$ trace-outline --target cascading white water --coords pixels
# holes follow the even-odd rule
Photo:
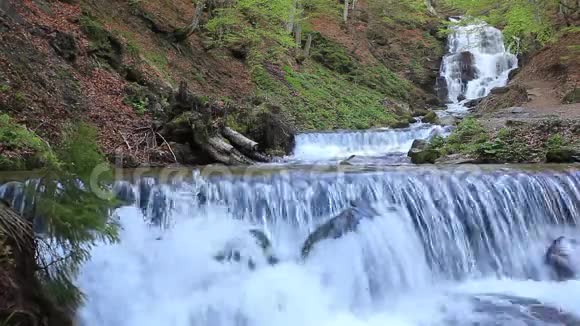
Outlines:
[[[467,108],[463,105],[466,101],[487,96],[492,88],[505,86],[508,81],[509,71],[517,67],[518,61],[516,56],[507,51],[504,45],[503,35],[501,31],[483,22],[453,27],[453,31],[448,38],[448,53],[443,59],[440,75],[441,75],[440,84],[444,80],[446,84],[437,86],[442,89],[450,103],[447,111],[456,114],[466,114]],[[460,22],[455,18],[454,22]]]
[[[79,284],[88,297],[79,315],[82,326],[152,326],[165,325],[182,326],[199,325],[226,326],[317,325],[520,325],[525,320],[537,320],[532,325],[552,325],[544,321],[550,318],[579,318],[580,281],[552,282],[542,258],[551,240],[561,234],[578,235],[578,231],[568,226],[580,222],[580,172],[527,173],[512,171],[432,171],[415,169],[338,173],[327,171],[277,170],[252,176],[205,177],[194,171],[189,180],[160,184],[153,178],[143,178],[134,183],[122,182],[117,187],[124,198],[134,200],[134,205],[115,211],[123,227],[120,244],[102,245],[94,250],[79,279]],[[300,259],[300,247],[305,238],[319,225],[344,209],[355,199],[371,203],[380,214],[375,219],[362,221],[357,230],[334,240],[326,240],[318,244],[306,260]],[[272,267],[260,255],[260,250],[248,235],[248,229],[261,228],[272,241],[273,252],[281,261]],[[231,243],[241,244],[242,256],[253,258],[256,268],[252,271],[246,263],[218,262],[213,256]],[[578,316],[567,317],[551,310],[550,305]],[[0,191],[6,194],[8,186],[3,186]],[[536,305],[540,312],[529,310]]]
[[[236,172],[229,176],[204,176],[196,171],[184,180],[160,184],[154,176],[116,184],[119,195],[135,204],[115,211],[123,227],[120,244],[98,246],[92,253],[92,259],[84,266],[78,282],[87,296],[86,304],[79,313],[80,326],[226,325],[231,326],[313,325],[519,325],[528,320],[535,320],[525,325],[552,325],[544,320],[580,318],[580,281],[553,282],[543,259],[547,247],[554,238],[563,234],[578,236],[577,224],[580,220],[580,172],[541,172],[402,169],[372,170],[362,169],[340,174],[327,169],[309,171],[303,169],[287,170],[262,167],[244,177]],[[349,206],[352,201],[370,202],[380,214],[372,220],[363,220],[355,232],[318,243],[305,261],[300,256],[300,246],[314,229]],[[279,264],[270,267],[247,231],[256,228],[263,230],[271,240]],[[216,261],[217,252],[233,244],[239,246],[243,263]],[[0,193],[18,207],[24,200],[15,183],[0,186]],[[252,271],[245,262],[249,256],[257,267]],[[557,308],[576,315],[567,317]]]
[[[444,127],[418,123],[407,129],[392,129],[357,131],[331,132],[319,132],[298,134],[295,140],[296,144],[290,160],[308,162],[331,160],[339,160],[347,158],[352,155],[367,157],[378,157],[390,154],[406,154],[410,149],[412,144],[415,139],[427,139],[437,135],[444,135],[449,131]]]

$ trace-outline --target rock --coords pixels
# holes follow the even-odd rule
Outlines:
[[[437,122],[439,125],[446,126],[455,126],[457,123],[457,118],[453,117],[455,116],[448,115],[446,115],[442,117],[439,117]]]
[[[473,108],[477,106],[480,102],[481,103],[484,98],[478,98],[466,102],[464,105],[465,106],[469,108]]]
[[[517,67],[519,68],[512,69],[509,73],[508,76],[508,80],[512,81],[511,80],[521,71],[521,68]]]
[[[55,36],[50,42],[51,45],[58,54],[65,59],[69,61],[75,61],[78,53],[78,48],[75,40],[73,35],[66,33],[58,31]]]
[[[391,127],[397,129],[404,128],[408,128],[410,126],[410,122],[408,121],[397,121],[391,125]]]
[[[580,151],[572,148],[564,147],[560,147],[562,148],[551,149],[550,148],[546,154],[546,161],[549,163],[569,163],[580,162]]]
[[[320,242],[326,240],[339,238],[345,234],[351,232],[355,232],[358,225],[363,219],[373,219],[379,215],[377,211],[366,203],[358,203],[347,209],[338,215],[321,225],[313,232],[308,236],[302,247],[301,251],[303,259],[307,258],[309,254],[315,245]]]
[[[478,160],[474,159],[463,154],[453,154],[445,156],[444,156],[440,158],[436,159],[435,163],[440,164],[458,165],[459,164],[477,164]]]
[[[226,244],[225,248],[213,257],[216,261],[224,263],[227,262],[240,263],[245,262],[250,270],[254,270],[256,266],[256,261],[257,257],[253,257],[243,250],[244,248],[249,249],[244,243],[243,239],[234,239],[234,240]],[[261,249],[264,255],[265,261],[270,265],[276,265],[280,260],[273,255],[270,241],[266,234],[262,231],[257,229],[252,229],[247,232]]]
[[[461,94],[457,97],[457,101],[461,102],[462,101],[466,100],[466,96],[462,94]]]
[[[429,163],[433,164],[440,156],[439,151],[429,148],[429,143],[425,140],[418,139],[413,142],[412,147],[409,151],[407,155],[411,158],[411,162],[415,164],[424,164]]]
[[[506,87],[499,87],[493,88],[490,92],[490,94],[494,94],[495,95],[500,94],[504,94],[510,91],[510,87],[508,86],[504,86]]]
[[[355,158],[356,156],[357,155],[352,155],[346,159],[341,161],[338,165],[349,166],[353,164],[349,161]]]
[[[448,102],[448,91],[449,93],[447,82],[445,77],[441,76],[438,76],[436,80],[435,88],[436,94],[439,100],[444,103]]]
[[[415,117],[423,116],[427,115],[430,111],[429,111],[425,109],[414,109],[412,112],[412,116]]]
[[[576,239],[572,239],[564,236],[561,236],[553,241],[546,253],[545,257],[545,261],[553,270],[558,280],[563,281],[575,278],[580,274],[580,244]]]
[[[426,123],[430,123],[433,124],[437,123],[438,119],[438,117],[436,113],[432,111],[431,111],[425,115],[422,119],[422,122]]]
[[[460,67],[461,71],[461,79],[464,84],[470,81],[475,79],[477,76],[477,69],[475,65],[475,59],[472,53],[468,51],[464,51],[459,54]]]

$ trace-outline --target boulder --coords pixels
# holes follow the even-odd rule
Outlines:
[[[466,100],[466,96],[464,94],[460,94],[459,96],[458,94],[457,101],[458,101],[460,102]]]
[[[429,148],[429,144],[427,140],[416,139],[413,143],[411,148],[408,153],[408,155],[411,159],[411,162],[415,164],[425,164],[429,163],[433,164],[440,157],[440,153],[436,149]]]
[[[337,239],[349,232],[355,232],[358,225],[363,219],[373,219],[379,215],[375,209],[365,203],[358,203],[345,210],[338,215],[321,225],[313,232],[308,236],[302,247],[301,251],[303,259],[307,258],[314,246],[321,241],[332,239]]]
[[[219,252],[214,257],[215,260],[222,263],[246,263],[250,270],[254,270],[256,266],[256,257],[253,257],[248,253],[244,251],[244,247],[248,248],[244,244],[242,239],[235,239],[234,241],[230,242]],[[263,231],[256,229],[249,230],[247,235],[251,236],[252,238],[261,249],[264,255],[264,258],[269,265],[276,265],[280,260],[274,256],[272,252],[271,242],[267,236]]]
[[[445,77],[441,76],[438,76],[436,80],[435,88],[436,94],[439,100],[443,103],[445,103],[449,101],[448,97],[449,93],[447,82]]]
[[[436,113],[432,111],[430,111],[422,118],[422,122],[427,123],[436,124],[438,120],[438,117]]]
[[[563,281],[575,278],[580,274],[580,243],[578,240],[562,236],[553,241],[546,253],[545,258],[545,263],[552,268],[558,280]]]
[[[508,75],[508,80],[512,81],[511,80],[521,71],[521,68],[517,68],[510,70],[510,71]]]
[[[442,117],[439,117],[437,122],[439,125],[446,126],[455,126],[457,123],[457,118],[453,116],[449,115],[446,115]]]
[[[491,89],[490,94],[504,94],[510,91],[510,87],[508,86],[504,86],[506,87],[498,87]]]
[[[396,129],[407,128],[410,126],[410,122],[408,121],[397,121],[391,125],[391,127]]]
[[[465,106],[469,108],[473,108],[477,106],[480,102],[481,103],[484,98],[476,98],[478,99],[473,99],[466,102],[464,105]]]
[[[475,65],[475,59],[472,53],[468,51],[465,51],[458,54],[459,58],[458,59],[460,63],[461,75],[461,79],[464,84],[468,82],[477,78],[477,69]]]
[[[546,155],[546,162],[551,163],[569,163],[580,162],[580,151],[572,148],[564,147],[559,147],[561,148],[549,149]]]

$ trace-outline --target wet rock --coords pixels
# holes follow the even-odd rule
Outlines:
[[[446,126],[454,126],[457,124],[457,120],[459,120],[455,117],[450,115],[445,115],[447,116],[439,117],[437,122],[439,125]]]
[[[468,82],[477,78],[477,69],[475,65],[475,59],[472,53],[468,51],[465,51],[458,54],[459,58],[458,59],[460,63],[461,75],[461,79],[464,85]]]
[[[58,31],[55,36],[50,42],[51,45],[58,54],[65,59],[69,61],[75,61],[78,53],[78,48],[75,40],[73,35]]]
[[[560,147],[562,148],[549,149],[546,155],[546,162],[551,163],[569,163],[580,162],[580,151],[576,149],[572,148],[564,147]]]
[[[575,278],[580,274],[580,243],[578,240],[562,236],[553,241],[546,253],[545,258],[546,264],[550,266],[554,272],[558,280],[563,281]]]
[[[256,266],[256,257],[252,257],[251,255],[244,251],[244,245],[238,239],[225,245],[227,246],[214,256],[215,260],[223,263],[227,262],[240,263],[245,263],[250,270],[254,270]],[[279,259],[273,255],[270,241],[266,234],[262,231],[257,229],[252,229],[247,232],[261,249],[264,255],[264,258],[269,265],[274,265],[278,263]]]
[[[466,100],[466,96],[462,94],[461,94],[457,97],[457,101],[461,102],[462,101]]]
[[[415,164],[426,164],[430,163],[433,164],[440,157],[440,153],[436,150],[429,147],[429,143],[425,140],[418,139],[413,142],[412,147],[409,151],[407,155],[411,158],[411,162]]]
[[[439,100],[443,103],[449,102],[448,101],[448,94],[449,92],[447,82],[445,77],[441,76],[438,76],[436,80],[435,88],[436,94]]]
[[[422,118],[423,123],[424,122],[427,123],[436,124],[438,120],[438,117],[436,113],[432,111],[428,113]]]
[[[511,80],[521,71],[521,68],[514,68],[516,69],[512,69],[509,73],[508,76],[508,80],[512,81]]]
[[[410,122],[408,121],[398,121],[394,123],[393,123],[391,127],[396,129],[407,128],[410,126]]]
[[[500,94],[504,94],[509,92],[510,91],[510,87],[508,86],[504,86],[506,87],[499,87],[493,88],[490,92],[490,94],[494,94],[495,95]]]
[[[579,325],[580,321],[577,317],[560,309],[545,304],[535,299],[499,294],[485,294],[472,298],[471,301],[475,312],[482,317],[479,321],[472,323],[462,323],[462,325],[492,326],[501,325]]]
[[[423,116],[427,115],[430,111],[429,111],[425,109],[414,109],[412,112],[412,116],[415,117]]]
[[[465,106],[469,108],[473,108],[477,106],[480,102],[481,103],[484,98],[478,98],[466,102],[464,105]]]
[[[308,257],[309,254],[315,245],[320,242],[326,240],[339,238],[347,233],[356,231],[358,224],[364,219],[372,219],[378,216],[378,214],[374,208],[365,203],[358,203],[347,209],[320,226],[308,236],[302,247],[301,252],[304,259]]]

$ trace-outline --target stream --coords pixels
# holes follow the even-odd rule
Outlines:
[[[449,129],[419,122],[408,129],[305,133],[297,136],[294,152],[281,163],[250,167],[167,170],[144,175],[136,170],[116,183],[113,189],[128,203],[111,214],[122,225],[120,243],[98,245],[79,275],[78,284],[87,296],[78,314],[79,326],[252,326],[519,325],[580,325],[580,280],[556,281],[544,258],[548,247],[560,235],[580,239],[580,170],[573,166],[499,166],[419,167],[407,164],[406,154],[414,140],[447,134]],[[465,115],[464,101],[486,95],[493,87],[506,85],[508,72],[517,66],[517,60],[504,49],[501,32],[484,24],[458,27],[449,38],[449,52],[442,61],[441,76],[445,81],[449,103],[441,114]],[[360,202],[376,213],[374,218],[361,220],[356,230],[318,242],[306,257],[301,248],[310,235],[330,219]],[[0,195],[17,208],[24,206],[24,196],[13,182],[0,186]],[[252,235],[257,229],[271,242],[266,251]],[[335,163],[356,154],[356,165],[340,167]]]

